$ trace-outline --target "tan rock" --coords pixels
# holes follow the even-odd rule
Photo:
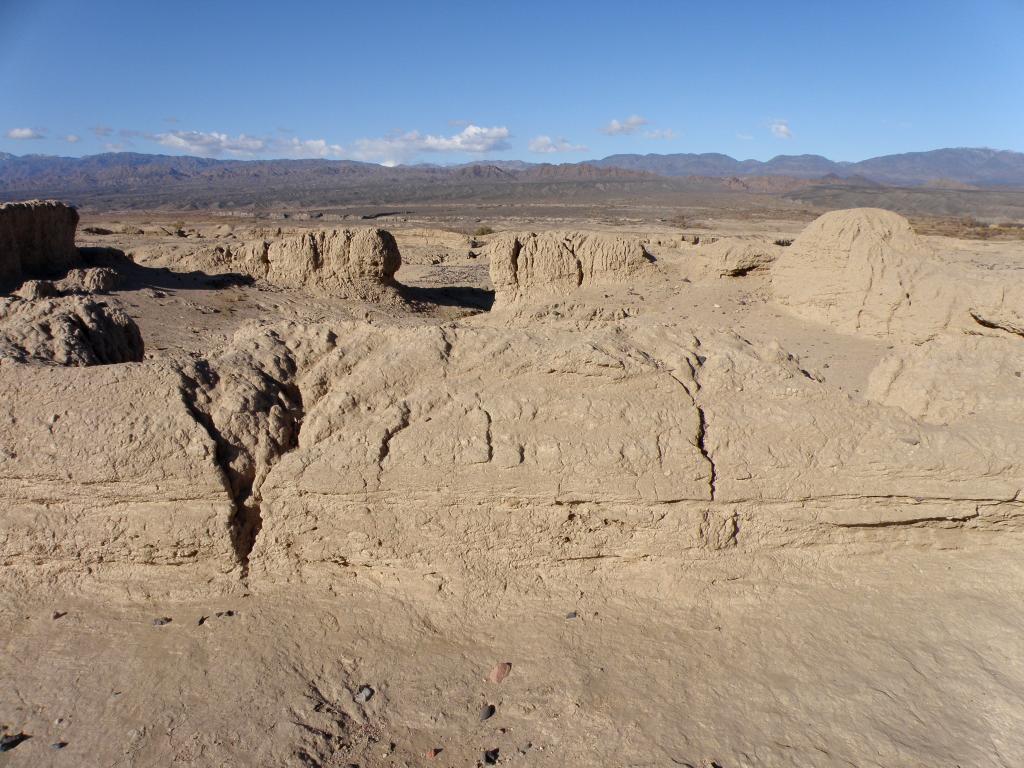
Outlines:
[[[653,275],[656,271],[651,257],[640,240],[596,233],[574,232],[547,232],[522,234],[507,233],[499,236],[486,248],[490,256],[490,274],[496,293],[495,309],[517,302],[525,300],[535,301],[568,295],[580,287],[620,284]]]
[[[149,589],[165,588],[173,581],[180,587],[197,590],[208,580],[235,567],[229,525],[233,508],[223,475],[215,461],[215,445],[182,399],[178,374],[165,367],[145,365],[65,368],[0,364],[5,394],[0,404],[0,486],[0,560],[6,567],[31,572],[34,584],[47,579],[80,579],[89,569],[119,585],[146,582]]]
[[[197,252],[181,262],[180,266],[212,272],[235,272],[261,279],[278,286],[292,288],[304,288],[341,297],[373,301],[398,300],[399,296],[395,274],[401,266],[401,256],[394,239],[388,231],[374,228],[355,230],[316,230],[298,235],[246,243],[238,247],[220,246]]]
[[[79,296],[66,296],[27,300],[18,296],[0,298],[0,357],[25,362],[49,362],[67,366],[88,366],[141,361],[144,353],[143,339],[136,323],[118,306]],[[41,292],[34,290],[37,294],[46,296],[48,289]]]
[[[739,277],[755,271],[765,270],[776,260],[783,249],[765,240],[756,240],[744,238],[722,238],[700,247],[698,251],[698,256],[706,261],[705,274],[715,277]]]
[[[772,269],[773,291],[779,302],[800,317],[831,326],[841,332],[880,337],[892,336],[914,341],[928,340],[948,329],[977,329],[979,323],[997,327],[1001,318],[1019,319],[1024,313],[1024,287],[992,276],[940,263],[901,215],[878,209],[854,209],[827,213],[810,224],[783,253]]]
[[[0,289],[17,287],[26,277],[46,277],[62,273],[78,262],[78,252],[75,246],[75,233],[79,218],[76,209],[56,201],[30,201],[26,202],[0,204]]]

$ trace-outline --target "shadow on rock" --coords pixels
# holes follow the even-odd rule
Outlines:
[[[494,303],[495,297],[494,291],[470,286],[450,286],[422,287],[402,285],[401,290],[403,296],[412,303],[424,305],[428,304],[458,307],[486,311],[490,311]]]
[[[164,267],[155,268],[141,265],[135,262],[119,249],[99,247],[79,248],[79,253],[83,263],[88,266],[112,268],[119,274],[118,286],[119,290],[137,290],[143,288],[166,289],[219,289],[237,286],[248,286],[255,283],[255,279],[250,276],[237,273],[228,273],[212,275],[201,271],[177,272]]]

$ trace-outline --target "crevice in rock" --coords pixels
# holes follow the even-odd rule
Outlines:
[[[855,522],[849,523],[833,522],[829,524],[841,528],[889,528],[925,526],[931,523],[946,523],[956,525],[961,525],[979,517],[981,513],[977,512],[964,515],[932,516],[923,516],[918,518],[870,522]]]
[[[279,378],[250,360],[245,366],[226,366],[223,377],[209,361],[199,360],[192,364],[191,369],[181,371],[183,400],[191,415],[205,430],[215,445],[215,461],[223,474],[225,485],[232,502],[231,537],[235,556],[245,578],[248,573],[249,558],[262,527],[262,500],[260,488],[271,468],[285,455],[297,447],[305,409],[300,389],[291,381]],[[221,398],[231,401],[239,397],[241,391],[245,408],[240,412],[221,410],[218,405]],[[283,371],[294,376],[295,366],[291,360]]]
[[[386,428],[383,436],[381,442],[378,455],[378,481],[383,473],[384,467],[384,463],[390,453],[390,444],[395,435],[410,425],[410,410],[407,404],[403,402],[399,406],[399,418],[398,423],[394,426]]]
[[[710,471],[709,482],[710,497],[713,502],[716,498],[717,469],[713,458],[706,445],[707,422],[704,410],[694,399],[694,406],[697,412],[699,421],[696,439],[696,447],[701,454],[708,463]]]
[[[706,358],[696,354],[696,366],[688,357],[686,361],[690,369],[694,387],[693,392],[683,381],[670,371],[669,374],[673,380],[677,382],[690,399],[698,417],[698,428],[693,443],[707,463],[709,468],[709,492],[711,501],[715,501],[717,492],[717,468],[713,457],[707,445],[707,431],[708,425],[705,411],[697,399],[696,393],[700,391],[700,385],[697,376],[699,368]]]
[[[998,330],[1015,335],[1024,337],[1024,328],[1008,322],[1001,322],[985,318],[980,313],[975,310],[970,310],[969,314],[977,323],[983,327],[994,330]]]

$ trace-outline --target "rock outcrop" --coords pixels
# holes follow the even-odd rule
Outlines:
[[[881,209],[854,209],[826,213],[810,224],[777,261],[772,271],[773,290],[777,299],[792,312],[806,319],[826,324],[842,332],[881,336],[888,335],[896,327],[914,325],[913,331],[927,334],[943,326],[952,309],[948,297],[919,295],[930,270],[927,250],[903,217]]]
[[[396,574],[454,567],[475,571],[601,557],[677,557],[679,552],[855,540],[886,527],[943,529],[1024,527],[1024,505],[1016,499],[1024,481],[1024,439],[1015,428],[991,429],[991,419],[936,424],[934,410],[901,403],[900,382],[872,386],[875,402],[853,399],[815,377],[777,345],[757,346],[732,333],[650,322],[641,316],[587,329],[503,327],[500,323],[383,327],[357,322],[248,326],[219,354],[178,367],[152,363],[112,368],[108,377],[60,374],[51,366],[7,366],[7,383],[26,390],[10,403],[12,424],[44,407],[25,403],[38,387],[48,388],[40,403],[62,403],[53,423],[41,414],[12,454],[37,453],[25,475],[13,460],[0,478],[0,494],[18,510],[8,562],[59,560],[61,570],[75,571],[75,559],[62,554],[89,546],[86,561],[143,564],[179,561],[221,572],[243,565],[255,584],[297,580],[330,583],[341,569],[355,567]],[[75,521],[55,527],[34,500],[40,498],[63,516],[80,508],[99,472],[118,477],[101,506],[121,521],[117,530],[145,530],[143,538],[80,536]],[[45,497],[35,495],[37,468],[63,466],[67,492],[48,485]],[[103,396],[114,423],[96,432],[104,450],[96,454],[89,429]],[[151,515],[173,503],[184,533],[155,525]],[[1001,385],[1017,382],[1011,361],[999,365]],[[993,394],[983,410],[994,415],[1011,401]],[[1007,338],[992,337],[1002,356],[1013,354]],[[60,448],[41,446],[52,426]],[[81,398],[63,397],[70,386],[82,391]],[[204,479],[191,489],[191,472]]]
[[[885,527],[931,525],[937,528],[1024,526],[1024,510],[1015,497],[1024,479],[1024,440],[1009,433],[987,444],[970,423],[937,431],[896,408],[851,399],[815,378],[777,346],[757,347],[730,333],[688,331],[636,320],[582,334],[574,331],[479,328],[379,329],[356,325],[337,332],[339,344],[296,380],[306,410],[297,446],[276,462],[261,485],[262,529],[250,561],[257,579],[329,579],[337,566],[426,570],[442,561],[485,571],[489,563],[560,561],[602,556],[639,557],[672,552],[840,540]]]
[[[207,590],[210,581],[236,568],[230,529],[233,506],[222,471],[216,461],[216,446],[182,399],[179,374],[164,366],[149,365],[60,368],[53,366],[0,365],[6,394],[0,400],[0,534],[0,563],[7,571],[25,574],[33,584],[80,579],[89,573],[122,589],[141,583],[145,589]]]
[[[869,377],[867,396],[875,401],[901,409],[916,419],[935,425],[971,424],[988,434],[991,442],[1004,432],[1015,433],[1024,419],[1024,340],[1011,336],[950,333],[924,344],[900,346],[894,349],[878,364]]]
[[[698,255],[706,261],[705,274],[714,277],[736,277],[743,276],[752,272],[765,270],[776,260],[783,249],[767,241],[736,238],[722,238],[699,248]]]
[[[521,233],[507,233],[499,236],[486,247],[490,257],[490,276],[496,292],[495,309],[521,301],[537,301],[565,296],[582,287],[627,283],[654,273],[653,259],[640,240],[596,233],[574,232]]]
[[[239,558],[244,561],[260,528],[261,486],[267,474],[280,457],[296,447],[304,415],[302,394],[295,382],[299,371],[334,347],[336,335],[324,326],[308,328],[294,324],[248,326],[239,331],[226,349],[206,360],[197,361],[182,370],[184,395],[194,415],[204,425],[217,447],[218,461],[227,478],[235,508],[232,527]]]
[[[0,290],[14,289],[27,277],[48,277],[62,273],[78,262],[78,252],[75,246],[75,234],[79,218],[76,209],[56,201],[31,201],[0,204]]]
[[[9,359],[21,362],[44,362],[67,366],[89,366],[142,361],[144,352],[142,336],[136,323],[118,306],[77,295],[45,297],[48,293],[44,290],[41,297],[26,299],[18,295],[0,299],[0,359]],[[41,283],[31,283],[36,289]]]
[[[13,294],[27,300],[66,295],[74,295],[105,294],[115,289],[120,282],[120,275],[116,270],[106,267],[94,267],[82,269],[72,269],[60,280],[26,280]]]
[[[1024,314],[1024,286],[938,262],[926,244],[914,233],[908,221],[898,214],[878,209],[854,209],[826,213],[810,224],[776,262],[772,271],[773,291],[779,302],[800,317],[831,326],[840,332],[879,337],[895,337],[911,341],[925,341],[949,329],[976,329],[978,324],[998,326],[1004,319],[1012,325]]]
[[[339,297],[371,301],[397,300],[399,296],[395,274],[401,266],[401,255],[393,236],[385,230],[374,228],[355,230],[314,230],[298,235],[246,243],[239,246],[220,245],[195,253],[180,265],[209,272],[234,272],[264,280],[279,287],[308,289]]]

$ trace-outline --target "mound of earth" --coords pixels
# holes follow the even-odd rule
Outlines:
[[[120,307],[83,296],[60,296],[27,300],[17,295],[0,299],[0,357],[23,362],[47,362],[65,366],[90,366],[142,361],[144,353],[143,340],[137,324]]]
[[[16,288],[26,277],[46,277],[65,271],[78,262],[78,252],[75,246],[75,236],[79,215],[74,208],[56,201],[31,201],[15,203],[0,203],[0,289]]]
[[[948,329],[976,329],[979,323],[995,325],[1008,321],[1012,324],[1024,314],[1024,285],[940,263],[904,217],[886,210],[864,208],[829,212],[812,222],[783,253],[772,269],[772,285],[777,300],[796,315],[846,333],[880,337],[896,336],[912,341],[925,341]]]
[[[505,233],[495,238],[488,246],[491,279],[496,292],[495,309],[521,301],[541,300],[565,296],[582,287],[620,284],[655,274],[654,260],[639,239],[625,238],[596,233],[574,232],[548,232],[527,234]]]

